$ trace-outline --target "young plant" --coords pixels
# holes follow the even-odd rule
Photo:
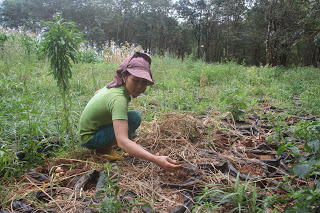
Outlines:
[[[100,204],[99,208],[99,212],[105,212],[116,213],[121,210],[125,209],[131,212],[134,207],[141,207],[143,206],[151,210],[154,209],[149,202],[145,201],[139,197],[134,197],[130,200],[125,202],[118,200],[118,195],[120,190],[120,186],[116,184],[117,179],[111,177],[116,173],[114,172],[120,173],[119,167],[115,164],[111,164],[107,162],[105,165],[105,171],[101,174],[98,181],[97,188],[98,192],[97,192],[95,197],[98,198],[102,196],[104,197]]]
[[[228,90],[223,93],[223,97],[220,100],[221,104],[223,105],[222,110],[224,112],[230,112],[232,115],[232,117],[236,122],[245,116],[245,111],[247,108],[247,104],[242,95],[239,88],[234,88],[229,90]]]
[[[116,179],[111,179],[113,173],[112,170],[114,169],[113,165],[112,165],[107,162],[105,165],[105,171],[104,176],[100,176],[100,178],[99,185],[97,185],[98,191],[96,195],[96,197],[104,196],[104,198],[102,202],[100,202],[100,205],[99,212],[105,212],[116,213],[122,209],[121,203],[117,198],[118,193],[120,189],[120,187],[114,183],[118,180]],[[118,171],[119,173],[119,168],[115,167]]]

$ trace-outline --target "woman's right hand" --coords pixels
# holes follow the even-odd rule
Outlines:
[[[182,164],[177,165],[175,161],[171,159],[167,156],[157,156],[156,161],[155,163],[162,168],[169,171],[175,171],[182,167]]]

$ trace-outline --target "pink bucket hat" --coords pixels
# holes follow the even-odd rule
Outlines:
[[[128,71],[133,76],[146,79],[148,82],[148,86],[152,85],[154,84],[152,76],[150,69],[151,62],[151,58],[148,54],[139,52],[135,52],[132,56],[127,57],[120,65],[116,71],[115,75],[115,79],[107,85],[107,88],[118,87],[124,84],[123,80],[122,79],[122,74],[126,71]]]

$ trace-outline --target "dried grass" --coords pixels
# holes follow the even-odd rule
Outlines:
[[[122,42],[119,46],[113,41],[112,40],[110,44],[105,50],[105,61],[108,62],[121,62],[126,58],[134,53],[134,52],[139,51],[143,51],[142,47],[139,45],[131,44],[125,41],[123,45]]]

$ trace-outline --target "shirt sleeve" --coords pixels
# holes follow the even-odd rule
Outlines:
[[[111,108],[112,116],[112,120],[128,120],[128,114],[127,116],[128,108],[128,102],[126,98],[121,96],[119,97],[115,97],[113,101],[112,100]]]

